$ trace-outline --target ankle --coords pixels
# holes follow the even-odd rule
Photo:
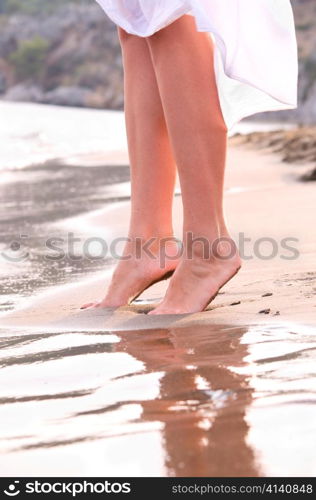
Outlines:
[[[153,236],[149,235],[142,235],[138,234],[137,236],[133,235],[128,235],[128,241],[125,246],[124,255],[130,255],[141,261],[148,260],[153,260],[165,263],[172,260],[177,261],[181,255],[181,242],[172,235],[174,234],[166,235],[157,235]]]
[[[173,228],[169,226],[157,225],[152,225],[143,227],[140,225],[134,225],[134,224],[129,227],[128,237],[133,241],[137,239],[144,241],[148,240],[153,239],[161,240],[165,238],[174,238]]]
[[[239,254],[237,246],[234,240],[230,236],[228,232],[220,235],[216,234],[205,236],[186,237],[184,244],[184,257],[188,260],[212,261],[216,260],[221,261],[225,261],[239,259]]]

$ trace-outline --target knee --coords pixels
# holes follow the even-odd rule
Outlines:
[[[157,31],[151,35],[145,38],[150,48],[154,49],[162,43],[163,43],[166,38],[168,37],[168,33],[167,28],[162,28],[161,30]]]
[[[171,47],[171,45],[179,45],[179,41],[181,40],[184,42],[190,40],[192,33],[196,33],[196,28],[195,23],[192,16],[188,15],[184,15],[157,31],[153,34],[147,38],[147,42],[153,49],[160,45],[163,45],[167,47]]]
[[[165,60],[164,59],[164,55],[166,50],[166,47],[170,47],[170,44],[166,43],[165,41],[167,34],[165,33],[166,27],[156,32],[150,36],[146,37],[147,46],[150,52],[152,61],[156,69],[159,69],[161,61]]]
[[[216,108],[215,118],[212,121],[212,130],[218,134],[223,136],[227,136],[228,132],[228,128],[222,113],[221,107],[219,104]]]
[[[130,34],[123,29],[124,28],[118,27],[118,34],[119,40],[121,45],[123,45],[133,37],[134,36]]]

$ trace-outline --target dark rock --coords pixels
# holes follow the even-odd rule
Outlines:
[[[90,89],[83,88],[72,86],[68,87],[59,87],[49,92],[47,92],[42,96],[42,100],[41,102],[49,104],[60,105],[64,105],[82,107],[86,106],[87,100],[91,93]]]
[[[304,174],[300,177],[300,180],[304,181],[302,182],[316,181],[316,166],[315,168]]]
[[[267,309],[260,310],[259,313],[262,314],[268,314],[272,311],[271,310],[270,308],[265,308]]]
[[[262,297],[266,297],[271,296],[274,294],[270,292],[268,292],[264,294],[263,293]]]
[[[123,82],[122,61],[116,26],[107,17],[95,1],[90,4],[81,4],[69,3],[54,9],[46,15],[42,12],[34,15],[29,15],[17,13],[6,16],[0,16],[1,25],[0,34],[0,92],[6,92],[5,99],[12,100],[23,100],[75,106],[88,106],[115,109],[123,109]],[[48,52],[39,74],[33,76],[27,81],[18,76],[18,68],[12,59],[12,55],[16,52],[21,44],[28,40],[33,40],[37,37],[48,42]],[[7,65],[6,71],[1,70],[3,65]],[[9,72],[11,76],[7,78]]]
[[[7,87],[7,81],[5,76],[1,71],[0,73],[0,94],[2,94],[6,91]]]
[[[5,100],[22,101],[43,102],[43,94],[42,89],[38,86],[34,84],[30,83],[21,83],[9,88],[9,89],[2,98]]]

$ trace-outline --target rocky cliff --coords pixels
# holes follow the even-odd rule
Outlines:
[[[122,62],[115,25],[108,20],[94,0],[29,0],[25,2],[21,0],[0,0],[0,98],[12,100],[23,100],[64,105],[87,106],[101,108],[122,109],[123,99]],[[316,123],[316,0],[292,0],[295,15],[299,47],[300,69],[300,79],[299,92],[300,108],[296,111],[266,114],[269,118],[294,119],[304,123]]]
[[[76,2],[65,2],[51,11],[46,10],[30,13],[17,11],[0,15],[0,91],[2,98],[12,100],[23,100],[65,105],[100,107],[120,109],[123,105],[122,61],[115,27],[102,12],[99,6],[92,0],[88,3],[80,0]],[[45,3],[49,0],[40,0]]]

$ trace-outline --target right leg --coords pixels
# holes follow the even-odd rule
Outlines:
[[[183,235],[183,256],[170,283],[164,300],[151,314],[185,313],[201,311],[227,280],[231,278],[241,265],[236,247],[227,230],[223,210],[223,197],[224,175],[227,141],[227,130],[221,110],[214,67],[214,44],[209,34],[197,31],[195,19],[191,16],[185,15],[147,39],[152,58],[170,137],[178,169],[181,186],[184,218]]]
[[[96,304],[86,304],[83,308],[93,305],[105,307],[114,307],[127,304],[132,297],[166,272],[175,268],[177,263],[175,258],[167,258],[163,266],[159,259],[159,248],[161,240],[173,237],[172,220],[172,207],[176,170],[175,162],[171,150],[162,106],[148,45],[145,39],[129,34],[119,28],[119,36],[123,54],[126,125],[131,172],[131,214],[129,232],[123,255],[133,256],[127,260],[121,260],[116,267],[110,286],[103,300]],[[146,242],[154,236],[155,241],[148,249],[157,256],[153,259],[144,254],[139,258],[135,258],[135,240]],[[177,255],[178,248],[174,240],[166,245],[165,253],[171,257]]]

